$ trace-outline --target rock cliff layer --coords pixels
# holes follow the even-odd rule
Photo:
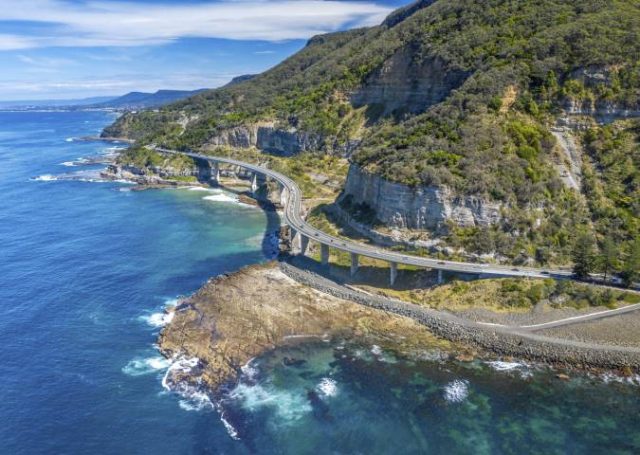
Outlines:
[[[471,196],[458,196],[446,187],[412,187],[388,181],[376,175],[368,173],[356,165],[351,165],[341,200],[345,201],[348,197],[354,204],[365,204],[374,211],[377,219],[389,227],[428,230],[444,233],[450,223],[463,227],[496,225],[501,219],[501,204]]]

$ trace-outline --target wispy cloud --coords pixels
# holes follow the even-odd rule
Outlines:
[[[12,99],[40,97],[53,98],[88,95],[115,94],[122,94],[129,91],[140,90],[152,92],[164,88],[196,89],[222,85],[238,75],[233,73],[216,73],[204,75],[196,73],[172,73],[156,77],[150,77],[146,74],[118,74],[102,78],[70,78],[62,80],[42,80],[41,78],[13,80],[0,80],[0,93],[15,93],[21,95]]]
[[[264,50],[262,51],[255,51],[254,54],[262,55],[273,54],[276,52],[272,50]]]
[[[71,59],[63,58],[37,57],[33,57],[21,54],[17,56],[18,60],[25,64],[41,68],[54,68],[66,66],[75,64],[77,62]]]
[[[389,8],[365,1],[282,0],[268,1],[255,0],[169,5],[112,1],[100,1],[72,2],[60,0],[27,0],[16,4],[15,0],[0,0],[0,21],[27,21],[41,25],[41,31],[35,35],[31,26],[29,33],[22,34],[18,33],[0,35],[0,50],[11,50],[53,46],[74,47],[138,46],[168,43],[181,38],[222,38],[226,39],[280,41],[290,39],[304,39],[316,34],[338,30],[346,26],[364,26],[378,23],[390,12]]]

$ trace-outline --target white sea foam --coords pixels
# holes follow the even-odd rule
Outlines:
[[[622,376],[622,375],[606,372],[598,377],[607,384],[612,383],[618,383],[632,385],[640,385],[640,375]]]
[[[211,192],[214,192],[219,193],[220,191],[221,190],[217,190],[199,186],[191,186],[186,188],[189,191]]]
[[[171,375],[175,372],[188,373],[199,364],[199,359],[195,357],[188,358],[184,357],[179,357],[173,360],[168,367],[166,372],[162,380],[162,387],[169,391],[173,389],[170,384]]]
[[[469,385],[468,381],[464,380],[460,380],[456,379],[451,382],[445,386],[444,391],[444,396],[445,400],[451,403],[459,403],[465,400],[469,393]]]
[[[71,161],[67,161],[60,164],[61,165],[67,167],[75,167],[79,165],[75,162]]]
[[[208,395],[204,392],[194,390],[190,392],[182,393],[180,394],[185,398],[181,400],[180,399],[179,404],[180,408],[186,411],[200,411],[210,409],[214,409],[214,405]]]
[[[221,422],[222,422],[225,427],[230,437],[235,440],[240,440],[240,438],[238,432],[228,420],[226,420],[225,415],[223,410],[218,408],[217,406]]]
[[[269,384],[265,385],[249,385],[245,383],[240,383],[230,392],[230,398],[236,401],[246,410],[250,412],[254,412],[266,408],[272,409],[277,418],[284,424],[292,423],[300,419],[313,410],[302,390],[297,392],[289,390],[277,389]]]
[[[169,298],[165,299],[164,304],[167,307],[176,307],[180,302],[181,298],[179,297],[171,297],[173,298]]]
[[[486,363],[492,368],[497,371],[509,371],[522,368],[527,366],[526,364],[517,362],[494,361],[490,361]]]
[[[241,373],[247,380],[252,381],[256,378],[259,372],[258,366],[255,363],[252,357],[246,364],[241,367]]]
[[[338,394],[338,390],[337,383],[334,379],[325,377],[320,382],[315,388],[320,392],[322,396],[327,397],[333,397]]]
[[[153,313],[149,315],[145,315],[140,317],[139,319],[146,323],[150,326],[156,328],[164,327],[170,323],[175,316],[175,312],[167,312],[169,313],[161,312]]]
[[[53,175],[47,174],[43,174],[45,175],[38,176],[32,179],[32,180],[37,181],[54,181],[58,180],[58,177]]]
[[[215,194],[208,196],[203,197],[204,201],[205,200],[216,202],[222,202],[239,203],[239,201],[237,197],[228,194],[222,193],[220,194]]]
[[[170,367],[170,362],[162,356],[155,356],[154,357],[144,358],[137,358],[130,361],[122,368],[122,372],[130,376],[140,376],[156,372],[164,369]]]
[[[75,140],[75,138],[73,137],[68,137],[70,138],[66,138],[65,141],[66,142],[74,142]]]
[[[371,353],[377,356],[379,356],[383,354],[383,351],[381,347],[377,345],[372,345],[371,349]]]

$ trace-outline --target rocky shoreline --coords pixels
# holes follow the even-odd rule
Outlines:
[[[195,389],[214,393],[234,384],[243,369],[252,359],[279,347],[316,339],[326,341],[355,340],[409,357],[421,358],[428,352],[430,356],[446,358],[450,355],[465,357],[473,354],[463,344],[455,344],[434,336],[426,327],[407,317],[372,308],[321,292],[299,283],[291,278],[275,263],[249,266],[234,273],[211,279],[198,291],[171,310],[170,322],[158,336],[159,352],[179,366],[170,369],[165,380],[167,385],[175,390]],[[300,359],[289,359],[294,363]]]
[[[568,379],[567,371],[579,370],[597,374],[612,372],[620,376],[631,376],[640,369],[640,349],[574,341],[479,324],[448,313],[365,293],[342,286],[310,271],[300,269],[285,261],[263,265],[249,266],[237,272],[211,279],[196,293],[171,310],[171,322],[162,331],[158,340],[159,351],[178,366],[170,369],[165,379],[167,386],[177,391],[196,390],[200,393],[215,394],[233,387],[246,365],[253,359],[280,347],[312,340],[355,340],[366,344],[379,346],[407,357],[453,359],[460,361],[472,361],[477,358],[511,360],[515,358],[559,367],[558,379]],[[304,359],[289,359],[295,363]]]
[[[366,306],[408,317],[427,327],[436,335],[450,341],[464,343],[501,356],[514,357],[569,368],[576,368],[584,370],[614,370],[626,376],[640,369],[640,349],[630,347],[599,344],[555,338],[524,331],[517,331],[504,327],[480,324],[445,312],[429,309],[412,304],[363,293],[337,284],[315,273],[299,269],[283,261],[280,265],[282,271],[296,281],[325,293]]]

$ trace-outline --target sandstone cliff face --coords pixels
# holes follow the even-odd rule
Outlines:
[[[465,72],[447,69],[443,61],[433,58],[417,61],[415,57],[415,50],[410,47],[401,49],[389,59],[366,80],[362,88],[357,91],[352,95],[351,100],[355,107],[378,105],[382,107],[381,115],[412,113],[423,113],[427,108],[444,100],[452,90],[460,86],[468,76]]]
[[[207,146],[227,146],[235,148],[247,148],[254,147],[275,154],[285,156],[291,156],[302,152],[321,149],[325,147],[325,139],[319,135],[299,130],[293,127],[285,128],[279,127],[272,123],[257,123],[252,125],[240,126],[224,130],[220,132],[209,140]]]
[[[376,212],[377,218],[389,227],[427,230],[445,233],[450,222],[461,227],[486,226],[496,224],[501,221],[501,204],[471,196],[457,196],[445,187],[422,187],[414,188],[385,180],[380,177],[366,172],[359,167],[351,164],[342,199],[350,195],[354,203],[365,203]]]
[[[578,99],[566,98],[564,105],[565,112],[570,115],[579,115],[592,117],[597,121],[601,123],[610,123],[618,119],[622,119],[636,117],[640,117],[640,99],[634,102],[629,100],[625,103],[618,102],[605,99]],[[596,92],[599,86],[609,87],[613,86],[614,76],[618,69],[614,67],[596,65],[579,68],[569,74],[569,79],[580,81],[586,87]]]

